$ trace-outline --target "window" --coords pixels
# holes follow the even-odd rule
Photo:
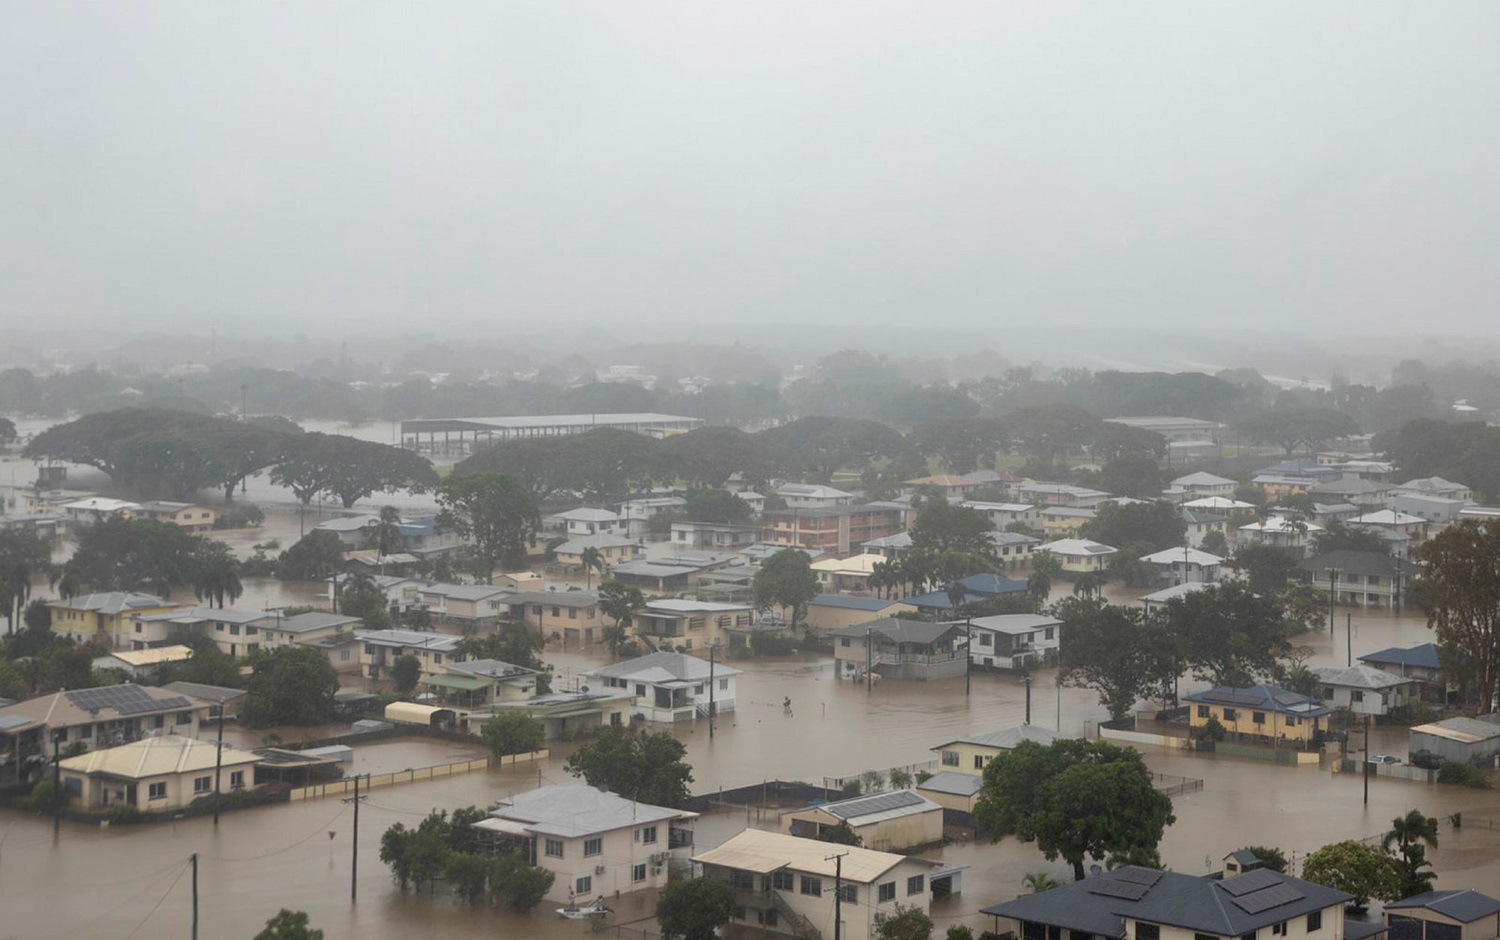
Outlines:
[[[635,686],[635,696],[644,696],[646,693],[646,686],[638,682]]]
[[[784,870],[777,870],[772,875],[772,885],[773,889],[791,891],[794,887],[794,877],[791,872]]]
[[[348,662],[350,658],[350,650],[342,650],[340,653],[340,661]]]
[[[580,895],[592,894],[592,880],[591,876],[581,876],[576,881],[576,893]]]
[[[548,857],[559,858],[563,858],[564,854],[563,844],[562,840],[550,839],[545,839],[544,854]]]
[[[1320,930],[1322,925],[1322,911],[1315,911],[1308,914],[1306,918],[1306,931],[1309,932]]]
[[[719,691],[727,691],[729,686],[729,679],[718,679],[719,687],[718,685]]]
[[[1197,708],[1197,717],[1206,719],[1211,717],[1211,712],[1209,707],[1205,705],[1199,705]]]
[[[1367,582],[1371,585],[1380,585],[1380,576],[1376,575],[1370,575]]]
[[[240,770],[230,772],[230,783],[231,789],[242,789],[245,785],[245,772]]]
[[[433,661],[435,665],[440,665],[442,662],[442,654],[438,653],[433,653]]]
[[[593,856],[602,854],[602,838],[597,838],[586,839],[584,843],[583,853],[585,857]]]
[[[1135,928],[1135,934],[1136,940],[1159,940],[1160,936],[1160,930],[1159,925],[1137,922]]]
[[[764,922],[766,926],[771,927],[777,926],[779,922],[779,913],[776,908],[772,907],[766,909],[764,913]]]
[[[252,636],[258,634],[258,628],[254,626],[246,626],[244,632],[246,636]]]
[[[641,841],[646,844],[656,843],[658,838],[658,830],[656,826],[642,827],[641,834]]]
[[[878,902],[884,902],[893,901],[896,897],[896,884],[894,881],[878,885]]]
[[[1252,931],[1241,936],[1240,940],[1256,940],[1256,931]]]
[[[149,784],[148,789],[148,799],[152,800],[165,799],[167,795],[165,782],[154,782]]]
[[[704,684],[696,684],[693,688],[693,693],[695,696],[704,694]]]
[[[78,735],[80,739],[92,738],[94,729],[92,724],[87,724],[85,725],[79,726],[79,733]]]
[[[804,895],[816,897],[821,897],[821,879],[814,877],[803,875],[800,879],[800,893]]]
[[[159,729],[164,727],[165,721],[165,715],[156,715],[153,719],[153,726]]]
[[[568,618],[576,620],[577,618],[577,609],[569,607],[568,612]]]
[[[1363,692],[1356,690],[1351,692],[1351,702],[1359,703],[1363,701]]]
[[[187,711],[177,713],[176,718],[176,725],[183,725],[191,723],[192,719],[192,713]]]
[[[1045,628],[1044,637],[1046,640],[1050,640],[1054,639],[1055,635],[1055,628],[1051,627]]]
[[[1194,933],[1194,940],[1220,940],[1215,935],[1199,933]]]
[[[991,634],[985,632],[978,635],[978,646],[991,647],[993,638]]]
[[[973,761],[974,769],[983,770],[985,763],[985,755],[975,755]]]
[[[844,883],[838,887],[838,897],[841,902],[848,904],[858,904],[858,889],[857,885],[849,883]]]
[[[538,604],[533,606],[533,614],[537,617],[541,617],[543,613],[543,606]]]
[[[247,654],[255,654],[259,649],[259,643],[249,643],[245,645]]]
[[[925,890],[925,875],[916,875],[907,878],[907,895],[910,896],[922,894]]]
[[[193,786],[193,790],[194,794],[204,794],[210,792],[212,788],[212,779],[210,776],[194,777]]]
[[[644,863],[632,865],[632,882],[642,882],[646,880],[646,873],[647,867]]]
[[[236,636],[240,635],[241,630],[240,625],[236,624],[231,624],[229,632],[231,636]]]
[[[752,873],[748,871],[736,869],[731,869],[729,873],[729,883],[732,888],[741,890],[750,891],[754,889],[754,877]]]
[[[1285,936],[1287,932],[1287,922],[1280,922],[1272,926],[1272,932],[1273,936]]]
[[[560,607],[556,606],[551,606],[551,616],[556,617],[560,617]]]
[[[1223,708],[1223,714],[1224,720],[1232,722],[1237,721],[1237,714],[1234,708]]]
[[[959,766],[959,756],[957,752],[946,750],[942,752],[942,765],[949,766],[955,767]]]
[[[143,626],[138,620],[134,625],[134,632],[139,633],[143,633]]]
[[[1264,725],[1266,717],[1265,713],[1260,711],[1252,711],[1252,722],[1256,725]]]

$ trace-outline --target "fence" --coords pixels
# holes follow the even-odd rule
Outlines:
[[[371,789],[445,777],[474,771],[487,769],[493,763],[489,757],[478,759],[404,770],[398,772],[365,776],[362,789]],[[327,796],[342,796],[353,793],[356,778],[350,777],[323,784],[319,784],[291,790],[290,799],[296,801]],[[508,755],[498,759],[497,764],[513,764],[521,760],[532,760],[547,757],[548,751],[538,751],[530,754]]]
[[[1200,778],[1193,778],[1177,775],[1152,772],[1152,776],[1155,789],[1169,796],[1198,790],[1203,788],[1205,782]]]
[[[889,783],[888,775],[891,770],[904,771],[915,783],[915,776],[919,771],[935,772],[941,769],[936,759],[883,769],[873,769],[851,775],[838,777],[824,776],[823,781],[824,788],[838,794],[828,799],[838,799],[851,795],[842,791],[844,787],[855,782],[861,783],[862,788],[868,774],[880,778],[876,788],[883,787]]]

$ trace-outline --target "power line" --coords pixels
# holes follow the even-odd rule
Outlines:
[[[347,811],[347,807],[341,807],[337,813],[323,824],[298,841],[279,849],[256,855],[241,857],[229,857],[209,856],[205,855],[201,857],[209,860],[223,862],[242,862],[262,859],[286,852],[303,844],[316,836],[324,833],[329,825],[334,822]]]
[[[182,868],[150,910],[124,940],[132,940],[140,930],[156,912],[176,885],[187,871],[189,866],[186,862]]]

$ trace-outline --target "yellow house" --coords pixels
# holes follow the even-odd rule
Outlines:
[[[890,618],[901,612],[914,612],[918,609],[913,605],[901,600],[840,594],[819,594],[807,605],[803,623],[810,629],[825,633],[831,632],[875,619]]]
[[[1245,688],[1220,687],[1184,696],[1183,700],[1190,705],[1190,725],[1195,731],[1208,725],[1211,720],[1217,721],[1227,733],[1226,742],[1237,743],[1306,747],[1311,745],[1325,718],[1335,711],[1316,699],[1285,689],[1264,684]]]
[[[634,631],[636,636],[650,651],[667,650],[702,654],[717,643],[723,650],[731,647],[730,627],[747,628],[753,626],[754,608],[747,604],[735,604],[685,599],[660,599],[651,601],[634,616]]]
[[[510,619],[536,631],[547,638],[557,634],[565,646],[576,648],[603,640],[602,632],[607,623],[599,609],[598,593],[582,591],[527,591],[501,598],[501,602],[508,610]]]
[[[842,559],[828,558],[813,562],[809,565],[817,577],[822,590],[831,593],[868,590],[870,578],[875,565],[889,561],[882,554],[864,553]]]
[[[201,533],[211,531],[218,515],[214,509],[191,503],[166,501],[149,501],[139,505],[139,509],[135,511],[135,516],[172,523],[190,532]]]
[[[1038,513],[1044,535],[1050,538],[1063,538],[1077,532],[1085,524],[1096,517],[1096,511],[1091,508],[1060,506],[1042,508]]]
[[[163,812],[185,808],[196,800],[211,797],[215,791],[215,775],[219,776],[220,793],[254,788],[254,767],[261,759],[258,754],[226,746],[221,753],[214,742],[166,734],[61,760],[60,773],[63,790],[71,803],[87,809],[103,809],[123,802],[143,812]]]
[[[171,602],[156,596],[131,592],[109,592],[84,595],[47,602],[51,612],[51,629],[82,642],[97,640],[113,648],[130,648],[132,644],[133,621],[136,617],[183,609],[192,605]]]
[[[819,805],[786,814],[787,832],[792,835],[814,838],[845,823],[859,837],[861,846],[879,851],[902,851],[941,842],[943,835],[943,807],[911,790],[898,790]]]
[[[635,560],[641,556],[642,548],[637,542],[619,535],[605,534],[572,537],[556,547],[553,552],[556,562],[564,566],[579,567],[583,565],[583,555],[590,548],[595,549],[606,566],[621,564]]]
[[[1030,741],[1045,747],[1051,745],[1057,738],[1056,733],[1036,725],[1023,724],[1014,727],[972,735],[936,746],[931,749],[939,754],[939,759],[941,770],[982,776],[984,767],[1000,753],[1014,748],[1024,741]]]

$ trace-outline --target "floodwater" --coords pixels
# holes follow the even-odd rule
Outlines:
[[[217,831],[209,819],[101,830],[68,823],[54,842],[50,822],[18,813],[0,813],[0,938],[181,936],[192,916],[188,855],[198,852],[202,932],[207,937],[249,937],[280,907],[305,910],[329,938],[399,938],[433,930],[450,937],[512,936],[562,938],[588,934],[587,925],[559,920],[542,907],[525,917],[460,906],[444,896],[398,892],[378,858],[379,833],[395,822],[415,823],[431,809],[487,804],[508,793],[569,778],[562,768],[572,745],[559,745],[545,762],[377,790],[360,812],[359,902],[350,904],[352,806],[331,798],[224,814]],[[811,656],[779,661],[742,662],[738,708],[723,716],[712,740],[704,722],[672,729],[686,743],[698,793],[776,778],[811,781],[927,762],[931,747],[963,734],[1016,724],[1025,718],[1025,686],[1009,676],[975,675],[967,697],[962,680],[932,684],[884,682],[871,689],[833,679],[830,660]],[[1432,815],[1464,814],[1463,829],[1443,822],[1440,847],[1432,853],[1441,886],[1495,890],[1500,878],[1500,821],[1500,794],[1372,777],[1368,807],[1362,801],[1361,776],[1205,755],[1161,751],[1145,755],[1154,771],[1205,779],[1203,789],[1175,796],[1177,819],[1161,846],[1164,862],[1182,872],[1208,872],[1227,851],[1249,844],[1277,845],[1296,860],[1329,841],[1378,836],[1395,817],[1415,808]],[[1000,844],[955,844],[923,854],[972,868],[964,875],[964,893],[933,908],[940,930],[954,923],[989,926],[977,909],[1019,895],[1025,873],[1044,870],[1066,880],[1067,866],[1046,860],[1031,846],[1008,841]],[[1044,671],[1033,683],[1032,723],[1087,734],[1104,715],[1090,691],[1056,687]],[[471,751],[461,746],[411,740],[362,748],[358,770],[372,772],[464,759]],[[1355,653],[1426,638],[1421,617],[1359,613]],[[705,816],[696,828],[699,849],[718,844],[746,825],[775,825],[752,811]],[[620,898],[610,923],[648,927],[652,897]],[[1318,649],[1315,664],[1344,662],[1342,610],[1335,643],[1324,632],[1303,638]],[[596,661],[580,654],[548,653],[565,688]],[[1402,733],[1378,728],[1371,749],[1405,754]],[[258,736],[230,728],[229,739],[258,744]],[[791,697],[794,713],[786,715],[781,702]]]

